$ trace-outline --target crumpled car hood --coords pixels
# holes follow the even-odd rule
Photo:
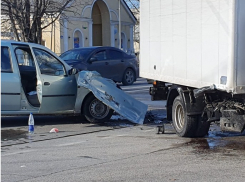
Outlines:
[[[78,76],[77,81],[78,86],[81,86],[86,88],[93,92],[94,96],[119,114],[126,118],[130,121],[137,124],[143,124],[143,123],[148,106],[132,97],[124,92],[123,90],[119,89],[116,85],[112,80],[101,77],[101,76],[98,72],[94,71],[80,71]]]

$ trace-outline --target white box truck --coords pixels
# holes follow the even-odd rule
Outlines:
[[[218,122],[223,131],[231,131],[242,132],[245,128],[245,0],[140,0],[140,77],[156,80],[156,82],[150,90],[152,100],[167,100],[167,119],[171,121],[178,135],[184,137],[204,137],[208,132],[211,122]]]

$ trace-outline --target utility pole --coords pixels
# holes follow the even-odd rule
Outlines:
[[[56,22],[55,20],[54,25],[54,53],[56,53],[56,49],[55,51],[56,45],[56,36],[55,32],[56,26],[55,27]]]
[[[50,30],[51,36],[51,46],[50,47],[52,48],[49,48],[53,51],[52,47],[53,49],[53,22],[51,26],[51,32]]]
[[[119,0],[119,32],[118,30],[119,36],[119,49],[121,49],[121,9],[120,11],[121,7],[121,0]]]

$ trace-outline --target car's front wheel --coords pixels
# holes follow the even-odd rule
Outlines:
[[[109,120],[111,117],[113,113],[113,110],[109,108],[109,107],[99,100],[93,95],[92,94],[88,96],[84,102],[83,107],[83,114],[88,121],[92,123],[102,123]]]
[[[132,85],[136,79],[135,78],[135,73],[131,68],[127,68],[129,69],[126,69],[123,76],[123,80],[122,81],[123,85]]]

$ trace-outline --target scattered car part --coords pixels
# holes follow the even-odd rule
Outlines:
[[[119,114],[126,118],[130,121],[137,124],[143,124],[143,123],[147,109],[148,106],[130,96],[116,86],[116,85],[112,80],[103,78],[98,72],[92,71],[80,71],[77,80],[78,87],[79,85],[88,89],[93,93],[95,97],[111,108]]]

